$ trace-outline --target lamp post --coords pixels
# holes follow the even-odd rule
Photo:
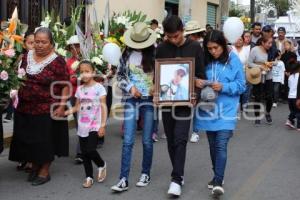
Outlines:
[[[255,0],[250,0],[250,11],[251,23],[254,23],[255,19]]]

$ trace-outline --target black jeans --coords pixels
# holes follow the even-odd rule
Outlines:
[[[274,103],[278,103],[280,94],[281,83],[279,82],[273,82],[273,97]]]
[[[281,86],[281,98],[283,101],[287,101],[288,99],[289,88],[288,85],[288,79],[289,77],[285,75],[284,85]]]
[[[169,155],[173,168],[171,176],[172,176],[172,181],[180,185],[181,185],[182,179],[184,175],[184,170],[186,155],[186,148],[188,140],[190,126],[192,109],[189,107],[184,106],[173,108],[176,111],[174,112],[175,118],[172,114],[171,107],[167,107],[163,108],[162,115],[162,119],[164,127],[165,132],[167,137],[168,149]],[[176,119],[176,117],[183,117],[188,119]]]
[[[288,117],[288,119],[293,123],[291,124],[295,124],[295,118],[297,123],[297,128],[300,128],[300,110],[297,108],[296,103],[297,99],[288,99],[288,101],[290,113]]]
[[[101,167],[103,167],[105,164],[103,160],[99,154],[96,149],[97,148],[98,138],[98,133],[96,132],[90,132],[88,137],[79,137],[80,145],[83,158],[83,162],[86,175],[86,177],[90,177],[93,178],[93,170],[92,161],[96,164],[98,168]]]
[[[108,86],[107,89],[107,96],[106,101],[107,107],[108,111],[107,109],[108,113],[107,111],[108,117],[109,119],[112,103],[113,98],[112,94],[113,96],[112,90],[112,86]]]
[[[257,118],[260,114],[261,106],[261,104],[265,102],[266,104],[266,112],[269,113],[271,112],[273,101],[273,84],[272,80],[266,80],[266,82],[262,84],[262,83],[255,85],[253,85],[253,93],[255,101],[254,110],[255,108],[255,115]]]

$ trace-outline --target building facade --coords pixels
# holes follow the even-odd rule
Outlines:
[[[116,12],[122,12],[128,10],[132,10],[141,11],[148,15],[148,20],[154,19],[154,18],[161,22],[163,21],[165,14],[165,10],[169,14],[173,14],[177,15],[180,14],[180,10],[183,5],[185,1],[183,0],[127,0],[122,0],[122,4],[119,0],[110,0],[110,7],[111,13]],[[199,21],[199,22],[203,28],[207,23],[211,24],[215,28],[219,28],[222,23],[222,18],[227,17],[229,10],[229,0],[192,0],[190,5],[190,9],[191,19]],[[102,20],[104,15],[105,5],[106,0],[96,0],[94,4],[88,11],[95,14],[94,10],[96,10],[98,20]]]
[[[221,20],[228,16],[229,8],[228,9],[229,0],[110,0],[110,8],[111,14],[114,12],[122,12],[127,10],[136,11],[141,11],[147,15],[149,20],[154,19],[158,19],[159,22],[162,22],[167,12],[168,14],[181,15],[180,11],[185,5],[187,1],[189,1],[188,8],[190,19],[199,21],[199,22],[203,28],[208,23],[215,28],[220,28],[224,20]],[[0,20],[7,20],[11,15],[15,7],[18,6],[19,17],[23,23],[27,23],[32,31],[33,29],[39,25],[42,19],[42,13],[45,11],[49,11],[54,10],[60,16],[62,21],[65,17],[70,16],[72,7],[74,7],[82,2],[87,2],[82,0],[0,0]],[[100,22],[103,19],[106,0],[96,0],[88,2],[94,2],[93,4],[88,6],[87,11],[93,20],[97,17]],[[82,22],[84,25],[84,16]]]
[[[39,26],[42,19],[42,13],[45,11],[49,11],[53,10],[60,16],[62,21],[65,17],[70,16],[72,7],[74,7],[82,2],[82,0],[0,0],[0,20],[7,20],[12,14],[16,6],[18,7],[18,11],[19,17],[22,23],[28,24],[30,29],[34,31],[34,28]]]

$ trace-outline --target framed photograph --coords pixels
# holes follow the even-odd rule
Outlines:
[[[154,103],[157,105],[169,106],[178,105],[191,105],[192,100],[194,97],[194,73],[195,63],[194,58],[171,58],[166,59],[157,59],[155,62],[155,84]]]

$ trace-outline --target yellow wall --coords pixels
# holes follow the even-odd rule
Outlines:
[[[217,5],[219,5],[219,0],[193,0],[192,3],[192,18],[193,20],[197,20],[204,29],[205,27],[205,26],[207,23],[207,3],[211,3]],[[221,24],[219,22],[219,18],[217,18],[217,24]],[[219,7],[218,9],[218,15],[219,13]]]
[[[118,12],[129,10],[133,11],[135,10],[144,12],[148,17],[148,21],[154,18],[159,20],[159,22],[162,22],[164,16],[164,12],[165,0],[110,0],[110,5],[111,15],[113,11]],[[191,5],[192,13],[192,19],[200,22],[201,26],[205,27],[207,18],[207,2],[219,5],[220,0],[192,0],[192,7]],[[96,9],[97,15],[100,20],[103,18],[105,5],[106,0],[96,0],[94,6]],[[91,8],[90,10],[91,16],[93,16],[93,12]],[[217,23],[219,24],[220,19],[217,17]],[[218,16],[219,16],[220,11],[218,7]]]
[[[164,10],[165,0],[110,0],[110,9],[111,15],[113,11],[119,13],[117,12],[122,12],[128,10],[135,11],[141,11],[146,14],[147,14],[148,20],[150,20],[154,18],[159,19],[157,20],[162,21],[164,16]],[[98,18],[102,19],[104,15],[105,4],[106,0],[96,0],[94,5],[96,9]]]

